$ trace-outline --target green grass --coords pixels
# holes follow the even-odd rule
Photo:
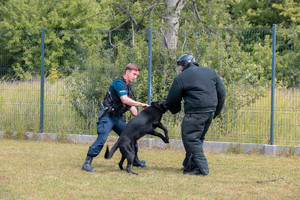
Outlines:
[[[0,130],[9,132],[16,131],[23,133],[28,131],[39,132],[40,116],[40,81],[35,81],[15,82],[0,81]],[[210,141],[261,143],[268,144],[270,137],[270,118],[271,114],[270,93],[264,97],[259,98],[256,102],[239,110],[237,113],[233,113],[222,121],[218,120],[214,120],[207,135],[206,139]],[[97,123],[96,112],[91,114],[91,118],[86,121],[79,117],[72,106],[65,97],[65,80],[60,80],[53,85],[46,81],[45,88],[44,125],[44,132],[51,133],[93,134],[96,134],[96,121]],[[275,111],[274,144],[281,145],[300,145],[300,89],[288,89],[282,88],[276,90],[275,101]],[[174,139],[181,139],[180,127],[182,115],[173,116],[169,112],[163,116],[163,122],[168,128],[170,133],[170,137]]]
[[[94,159],[93,166],[96,172],[90,173],[82,171],[81,167],[88,149],[89,144],[72,144],[14,140],[0,139],[1,148],[0,159],[0,199],[24,199],[28,200],[35,199],[120,199],[124,200],[141,199],[179,200],[202,199],[284,199],[300,199],[300,162],[299,157],[270,157],[257,154],[206,154],[210,168],[210,174],[206,176],[184,176],[180,170],[182,161],[184,157],[184,151],[177,151],[140,148],[139,157],[147,161],[148,169],[133,168],[133,172],[138,172],[139,176],[131,175],[124,171],[120,171],[117,165],[121,154],[117,151],[111,160],[105,160],[102,153]],[[256,182],[281,177],[286,179],[273,182],[258,183]]]

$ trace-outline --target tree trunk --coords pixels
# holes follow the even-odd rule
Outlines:
[[[178,35],[177,37],[179,26],[179,21],[180,13],[181,11],[184,6],[184,1],[182,0],[168,0],[166,4],[166,12],[165,25],[164,38],[163,45],[169,50],[171,50],[176,49],[178,41]]]

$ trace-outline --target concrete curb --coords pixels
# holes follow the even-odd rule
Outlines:
[[[217,142],[205,141],[203,147],[205,152],[215,152],[219,153],[223,152],[227,152],[246,153],[244,154],[253,153],[260,153],[264,155],[272,156],[293,155],[300,156],[300,146],[278,145],[259,144],[247,143],[239,143],[221,142]],[[45,133],[36,133],[28,132],[20,138],[29,140],[46,141],[52,141],[72,143],[76,144],[79,143],[86,143],[91,144],[96,140],[97,136],[95,135],[83,135],[67,134]],[[138,141],[140,147],[149,148],[171,149],[176,150],[180,150],[185,149],[181,140],[174,140],[170,139],[170,144],[165,144],[161,139],[157,139],[144,137]],[[0,139],[6,137],[18,138],[18,132],[13,132],[8,134],[3,131],[0,131]],[[118,136],[110,136],[107,141],[114,143],[117,141]]]

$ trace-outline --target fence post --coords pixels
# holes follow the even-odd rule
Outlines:
[[[148,105],[152,104],[151,103],[151,93],[152,77],[152,27],[150,27],[149,30],[149,41],[148,52],[149,50],[148,55]]]
[[[43,120],[44,114],[44,41],[45,31],[43,27],[41,30],[41,80],[40,97],[40,123],[39,132],[41,133],[43,132],[43,128],[44,118]]]
[[[271,115],[270,132],[270,145],[273,145],[274,143],[274,107],[275,89],[275,64],[276,46],[276,24],[273,24],[272,33],[272,74],[271,91]]]

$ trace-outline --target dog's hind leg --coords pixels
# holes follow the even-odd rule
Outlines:
[[[132,172],[131,169],[134,158],[134,156],[128,156],[127,159],[127,164],[126,171],[131,174],[138,175],[138,173]]]
[[[118,167],[122,170],[124,170],[123,165],[124,161],[126,158],[123,154],[122,157],[118,165],[120,166]]]

